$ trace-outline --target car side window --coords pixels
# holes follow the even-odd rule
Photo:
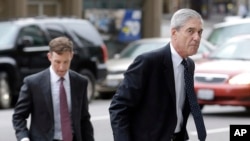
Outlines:
[[[47,46],[47,41],[45,37],[44,33],[38,26],[32,25],[30,26],[23,27],[20,31],[20,33],[18,39],[19,43],[21,43],[26,46]]]
[[[51,39],[61,36],[64,36],[69,37],[65,32],[62,26],[58,24],[48,23],[50,24],[46,24],[45,27],[46,27],[48,32]]]
[[[209,52],[209,51],[204,44],[200,43],[200,45],[198,49],[197,53],[204,53]]]
[[[89,46],[98,45],[102,44],[102,39],[99,35],[98,31],[94,28],[94,26],[87,22],[83,22],[79,23],[80,22],[72,23],[74,22],[70,22],[65,24],[65,26],[69,28],[71,31],[78,39],[82,44],[84,46]],[[82,32],[83,31],[85,32]]]

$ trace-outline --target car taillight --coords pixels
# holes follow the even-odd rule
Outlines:
[[[107,48],[105,44],[104,44],[100,47],[102,48],[103,58],[104,64],[108,59],[108,53]]]

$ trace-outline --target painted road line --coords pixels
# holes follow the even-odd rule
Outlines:
[[[229,132],[229,127],[227,127],[223,128],[211,129],[207,130],[207,134],[212,134],[224,132]],[[190,135],[197,135],[197,132],[196,131],[192,131],[188,133],[190,133]]]

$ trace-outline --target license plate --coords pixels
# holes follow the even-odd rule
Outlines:
[[[209,89],[199,89],[197,92],[197,98],[203,100],[213,100],[214,98],[214,91]]]

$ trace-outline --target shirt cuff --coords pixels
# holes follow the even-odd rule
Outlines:
[[[25,137],[26,138],[22,138],[21,141],[30,141],[29,138]]]

